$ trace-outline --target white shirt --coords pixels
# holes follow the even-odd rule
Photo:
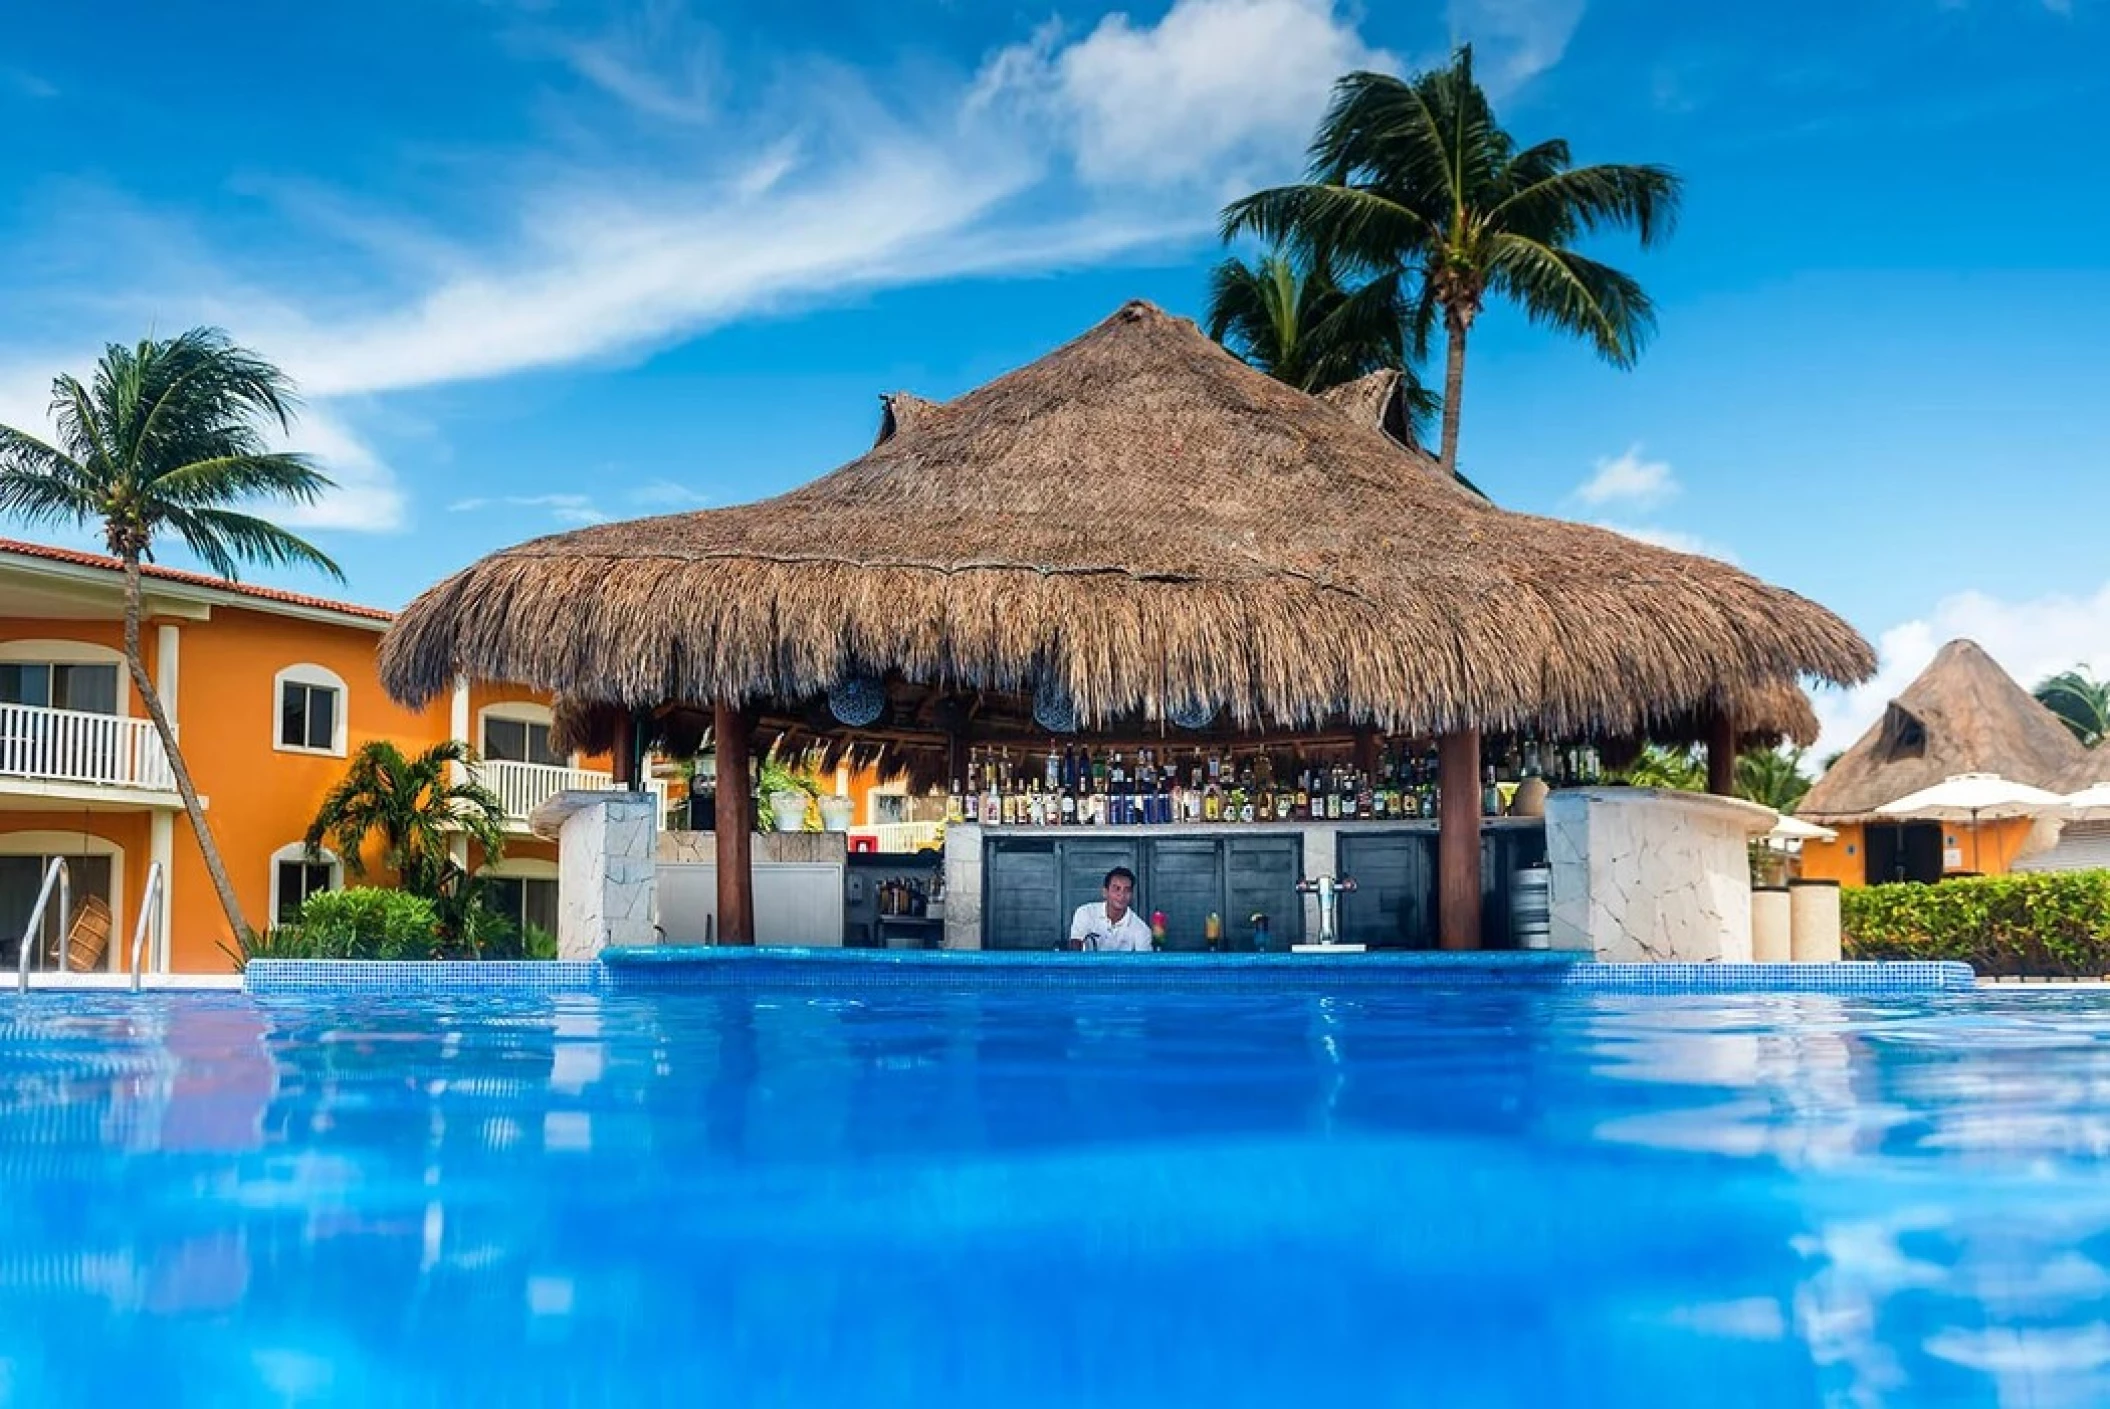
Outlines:
[[[1126,909],[1118,923],[1109,918],[1104,901],[1086,903],[1075,910],[1070,931],[1070,939],[1081,942],[1084,950],[1143,952],[1151,951],[1153,937],[1148,923],[1141,918],[1133,907]]]

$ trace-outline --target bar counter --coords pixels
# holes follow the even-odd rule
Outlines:
[[[1437,823],[1433,818],[1049,827],[952,824],[946,828],[945,946],[954,949],[1055,949],[1066,935],[1076,906],[1101,899],[1104,875],[1117,865],[1137,873],[1135,908],[1145,919],[1164,912],[1167,951],[1205,950],[1205,921],[1212,911],[1221,918],[1220,948],[1237,952],[1255,949],[1254,914],[1266,915],[1266,946],[1277,951],[1318,936],[1317,901],[1295,891],[1298,880],[1326,874],[1354,877],[1358,888],[1341,898],[1337,939],[1377,950],[1436,947]],[[1546,860],[1544,823],[1540,818],[1481,818],[1482,946],[1511,949],[1510,892],[1513,871]]]

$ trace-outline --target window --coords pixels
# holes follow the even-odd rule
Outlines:
[[[558,882],[551,878],[498,876],[487,878],[487,902],[493,910],[524,930],[531,926],[554,936],[558,927]]]
[[[342,678],[321,666],[301,665],[282,670],[275,679],[276,711],[274,746],[281,751],[324,753],[342,757],[346,750],[346,687]]]
[[[484,720],[482,753],[486,760],[524,762],[555,767],[567,767],[570,760],[556,751],[551,744],[551,726],[544,722],[487,715]]]
[[[87,895],[97,896],[115,910],[114,857],[109,854],[72,854],[54,850],[30,854],[0,854],[0,964],[11,966],[17,962],[19,944],[54,854],[66,855],[72,902],[77,909]],[[44,914],[34,961],[39,970],[60,967],[63,937],[57,897],[54,893]]]
[[[114,664],[89,664],[50,662],[0,662],[0,703],[47,707],[113,715],[118,713],[118,667]]]
[[[340,865],[336,857],[327,851],[321,851],[311,858],[301,843],[293,843],[279,849],[271,858],[271,914],[273,923],[283,925],[297,920],[301,906],[310,895],[338,888],[340,881]]]

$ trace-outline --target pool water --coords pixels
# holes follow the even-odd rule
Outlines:
[[[1605,994],[1523,985],[1313,995],[805,990],[424,999],[34,994],[0,1000],[0,1404],[1215,1405],[2097,1405],[2110,1398],[2110,1001],[2081,991],[1870,997]]]

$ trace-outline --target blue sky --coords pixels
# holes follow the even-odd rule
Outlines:
[[[391,606],[489,549],[581,521],[758,498],[825,471],[869,445],[882,390],[949,397],[1039,353],[1138,295],[1198,315],[1223,199],[1294,175],[1331,78],[1348,67],[1416,68],[1470,38],[1513,132],[1569,137],[1580,158],[1666,162],[1688,180],[1685,220],[1660,252],[1607,244],[1659,300],[1662,331],[1631,373],[1496,311],[1473,347],[1463,463],[1501,501],[1718,553],[1838,608],[1883,648],[1875,685],[1820,701],[1836,748],[1952,634],[1974,634],[2024,679],[2083,660],[2109,672],[2110,190],[2100,180],[2110,9],[2100,0],[1794,0],[1763,6],[1596,0],[1457,0],[1354,6],[1323,0],[1184,0],[1117,7],[947,0],[723,6],[665,0],[416,0],[179,6],[126,1],[13,15],[0,52],[0,421],[37,425],[50,376],[86,366],[103,342],[212,321],[289,368],[309,396],[296,436],[343,484],[306,527],[348,569],[350,597]]]

